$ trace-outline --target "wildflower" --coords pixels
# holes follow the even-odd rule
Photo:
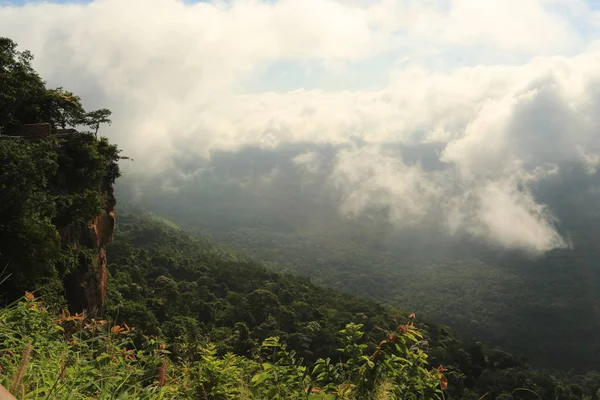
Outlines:
[[[81,313],[77,313],[73,316],[71,316],[70,312],[67,310],[62,309],[61,314],[61,318],[55,321],[57,323],[62,323],[72,321],[79,322],[84,320],[85,316]]]
[[[29,292],[25,292],[25,296],[26,300],[31,301],[35,300],[35,296],[31,293]]]
[[[409,316],[410,319],[415,319],[416,317],[415,313],[411,313]]]
[[[389,333],[387,337],[388,342],[395,343],[398,341],[398,336],[392,333]]]
[[[442,390],[445,390],[448,386],[448,381],[445,375],[441,374],[441,378],[440,376],[441,381],[440,385]]]
[[[125,331],[125,328],[120,327],[119,325],[116,325],[112,327],[111,330],[112,333],[119,334]]]

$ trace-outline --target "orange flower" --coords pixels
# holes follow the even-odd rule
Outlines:
[[[116,325],[112,327],[111,330],[112,333],[118,334],[122,333],[125,329],[119,326],[120,325]]]
[[[441,384],[441,389],[444,390],[446,389],[448,385],[448,381],[446,377],[442,374],[441,375],[441,381],[440,386]]]
[[[31,293],[29,292],[25,292],[25,296],[26,300],[31,301],[35,300],[35,296]]]
[[[82,321],[86,318],[85,317],[82,313],[76,313],[75,315],[71,316],[70,312],[67,310],[62,309],[61,314],[61,318],[55,321],[57,323],[62,323],[66,322],[73,321],[77,322]]]
[[[411,313],[409,316],[410,319],[415,319],[416,317],[415,313]]]
[[[402,334],[406,333],[410,330],[410,326],[408,325],[401,325],[398,327],[398,331]]]

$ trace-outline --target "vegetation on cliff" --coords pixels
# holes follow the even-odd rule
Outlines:
[[[102,121],[85,112],[78,97],[61,89],[46,89],[45,84],[29,64],[33,56],[27,52],[17,52],[14,42],[0,37],[0,152],[0,266],[3,270],[1,291],[5,301],[10,301],[22,295],[22,290],[38,290],[48,295],[53,292],[55,300],[59,300],[65,289],[63,282],[72,274],[82,269],[86,270],[97,264],[98,248],[90,242],[90,222],[100,215],[110,213],[116,202],[112,194],[112,185],[120,173],[118,165],[119,150],[104,138],[98,139],[89,131],[57,137],[53,136],[29,138],[18,137],[18,128],[31,123],[48,123],[51,127],[84,126],[95,128]],[[96,301],[79,296],[80,305],[88,306]]]

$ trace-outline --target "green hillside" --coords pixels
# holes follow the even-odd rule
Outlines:
[[[562,218],[562,230],[573,244],[572,248],[555,250],[541,255],[532,255],[495,248],[466,237],[450,237],[426,224],[401,230],[389,223],[384,215],[373,214],[351,219],[340,216],[336,202],[322,193],[319,188],[299,187],[302,181],[291,172],[265,186],[251,176],[228,175],[231,171],[217,165],[213,174],[179,182],[179,189],[176,193],[154,189],[157,185],[138,183],[143,194],[138,203],[175,221],[269,264],[277,270],[308,276],[317,283],[365,298],[416,311],[427,318],[452,326],[462,337],[483,340],[524,356],[542,367],[584,370],[600,368],[596,355],[600,350],[600,343],[595,339],[600,333],[600,273],[597,267],[600,212],[596,194],[597,176],[590,176],[588,182],[569,181],[573,190],[555,192],[552,199]],[[252,175],[253,161],[264,160],[268,156],[254,156],[236,162],[245,164]],[[118,187],[124,201],[132,201],[127,187]]]

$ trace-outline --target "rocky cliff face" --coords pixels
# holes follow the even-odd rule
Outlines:
[[[76,248],[82,246],[91,250],[93,256],[89,259],[82,259],[79,266],[65,278],[64,286],[67,300],[74,311],[80,311],[85,310],[93,314],[102,308],[104,304],[108,274],[107,266],[106,245],[113,240],[115,224],[114,198],[111,187],[103,187],[103,193],[108,199],[106,208],[84,226],[69,226],[61,230],[61,236],[64,244],[71,245]]]

